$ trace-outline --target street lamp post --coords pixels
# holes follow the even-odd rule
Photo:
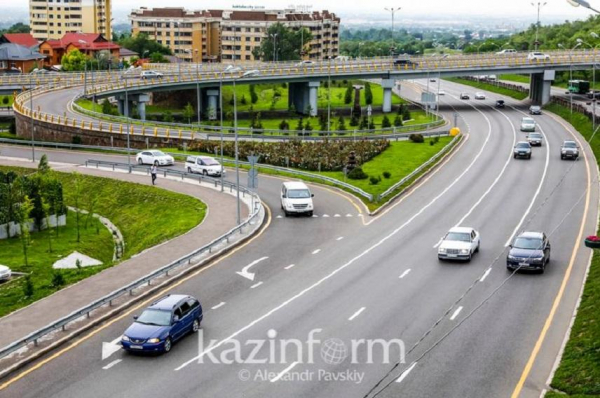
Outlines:
[[[278,34],[276,33],[268,35],[273,39],[273,62],[277,62],[277,38]]]
[[[593,54],[593,72],[592,91],[591,89],[592,95],[592,107],[593,115],[592,119],[593,127],[592,131],[595,131],[596,119],[596,100],[597,102],[595,85],[596,83],[596,55],[599,44],[595,46],[585,42],[580,38],[576,41],[592,48]],[[590,32],[590,36],[597,40],[600,36],[594,32]]]
[[[597,13],[600,13],[600,10],[598,10],[594,8],[590,5],[588,1],[582,0],[567,0],[568,3],[575,7],[581,6]]]
[[[572,76],[573,71],[572,66],[572,59],[573,51],[582,44],[582,42],[578,42],[573,48],[569,50],[569,73],[570,71],[569,77],[570,75],[569,80],[573,80],[573,74]],[[573,94],[570,90],[569,92],[570,102],[570,112],[572,116],[573,110]],[[565,49],[567,49],[560,43],[559,42],[558,47]]]
[[[30,105],[31,133],[32,155],[32,162],[35,162],[35,151],[34,130],[34,126],[33,105],[33,82],[32,78],[33,76],[30,72],[29,77],[30,75],[30,88],[29,86],[30,94]]]
[[[130,118],[131,110],[129,109],[128,92],[128,82],[126,78],[125,80],[125,103],[123,108],[127,110],[126,119],[127,117],[127,137],[126,135],[127,141],[127,152],[128,168],[131,173],[131,166],[130,143]]]
[[[390,51],[390,53],[393,57],[395,49],[394,34],[394,19],[395,13],[401,9],[401,7],[393,7],[389,8],[385,8],[385,10],[391,13],[391,33],[392,45]]]
[[[545,6],[548,3],[539,1],[536,3],[532,2],[531,5],[535,7],[537,7],[537,14],[536,33],[535,44],[535,48],[536,52],[538,50],[539,40],[539,34],[540,18],[540,14],[541,8]]]

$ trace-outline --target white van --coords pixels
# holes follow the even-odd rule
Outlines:
[[[215,159],[211,157],[205,156],[187,156],[185,165],[187,173],[198,173],[202,174],[206,176],[221,176],[222,173],[225,174],[225,171],[222,165]]]
[[[281,206],[286,216],[294,213],[299,214],[305,213],[309,216],[313,216],[313,200],[314,194],[312,194],[306,184],[302,182],[285,182],[282,184],[281,197]]]

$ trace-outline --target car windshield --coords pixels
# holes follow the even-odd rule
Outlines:
[[[563,146],[567,148],[576,148],[577,146],[578,145],[574,142],[564,142]]]
[[[170,325],[171,319],[171,315],[170,311],[159,310],[153,309],[147,309],[137,318],[136,322],[139,323],[150,325],[162,326],[166,326]]]
[[[529,148],[529,143],[517,143],[516,147],[519,148]]]
[[[542,137],[542,135],[538,133],[534,133],[536,134],[531,134],[530,133],[529,138],[534,139],[541,139]]]
[[[445,240],[454,241],[470,242],[470,234],[468,233],[450,232],[446,235]]]
[[[538,238],[530,238],[521,237],[517,238],[513,246],[514,248],[521,249],[538,250],[542,248],[542,240]]]
[[[533,124],[536,122],[532,119],[523,119],[522,122],[524,124]]]
[[[296,189],[292,190],[288,190],[287,193],[287,197],[290,198],[297,199],[310,198],[311,196],[309,190],[305,189]]]
[[[152,155],[155,156],[165,156],[165,154],[163,152],[159,151],[151,151]]]
[[[216,166],[220,165],[219,162],[214,159],[203,159],[204,164],[208,166]]]

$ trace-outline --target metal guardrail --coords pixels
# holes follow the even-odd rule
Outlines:
[[[412,172],[408,175],[382,193],[377,196],[376,200],[377,202],[393,193],[397,189],[410,180],[416,176],[436,161],[453,147],[459,138],[460,134],[454,137],[447,145],[435,155]]]
[[[251,213],[246,220],[223,235],[215,239],[206,245],[131,283],[95,301],[48,325],[0,349],[0,359],[5,357],[31,343],[37,344],[38,340],[50,333],[62,328],[64,330],[65,326],[83,316],[88,316],[93,311],[107,304],[112,306],[112,301],[128,293],[133,295],[133,290],[151,282],[155,278],[165,275],[168,276],[169,272],[178,267],[191,264],[192,259],[206,252],[211,253],[213,248],[225,241],[229,242],[229,240],[235,233],[242,233],[243,229],[251,223],[259,214],[262,207],[259,196],[255,193],[248,190],[240,186],[240,192],[254,196],[254,207]],[[85,165],[94,164],[98,166],[130,167],[127,164],[106,162],[102,161],[88,160]],[[182,178],[189,177],[188,173],[183,173]],[[140,166],[134,166],[135,170]]]

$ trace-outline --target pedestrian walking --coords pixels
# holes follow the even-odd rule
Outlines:
[[[157,177],[157,166],[155,165],[153,165],[150,170],[152,181],[152,185],[155,185],[155,181]]]

